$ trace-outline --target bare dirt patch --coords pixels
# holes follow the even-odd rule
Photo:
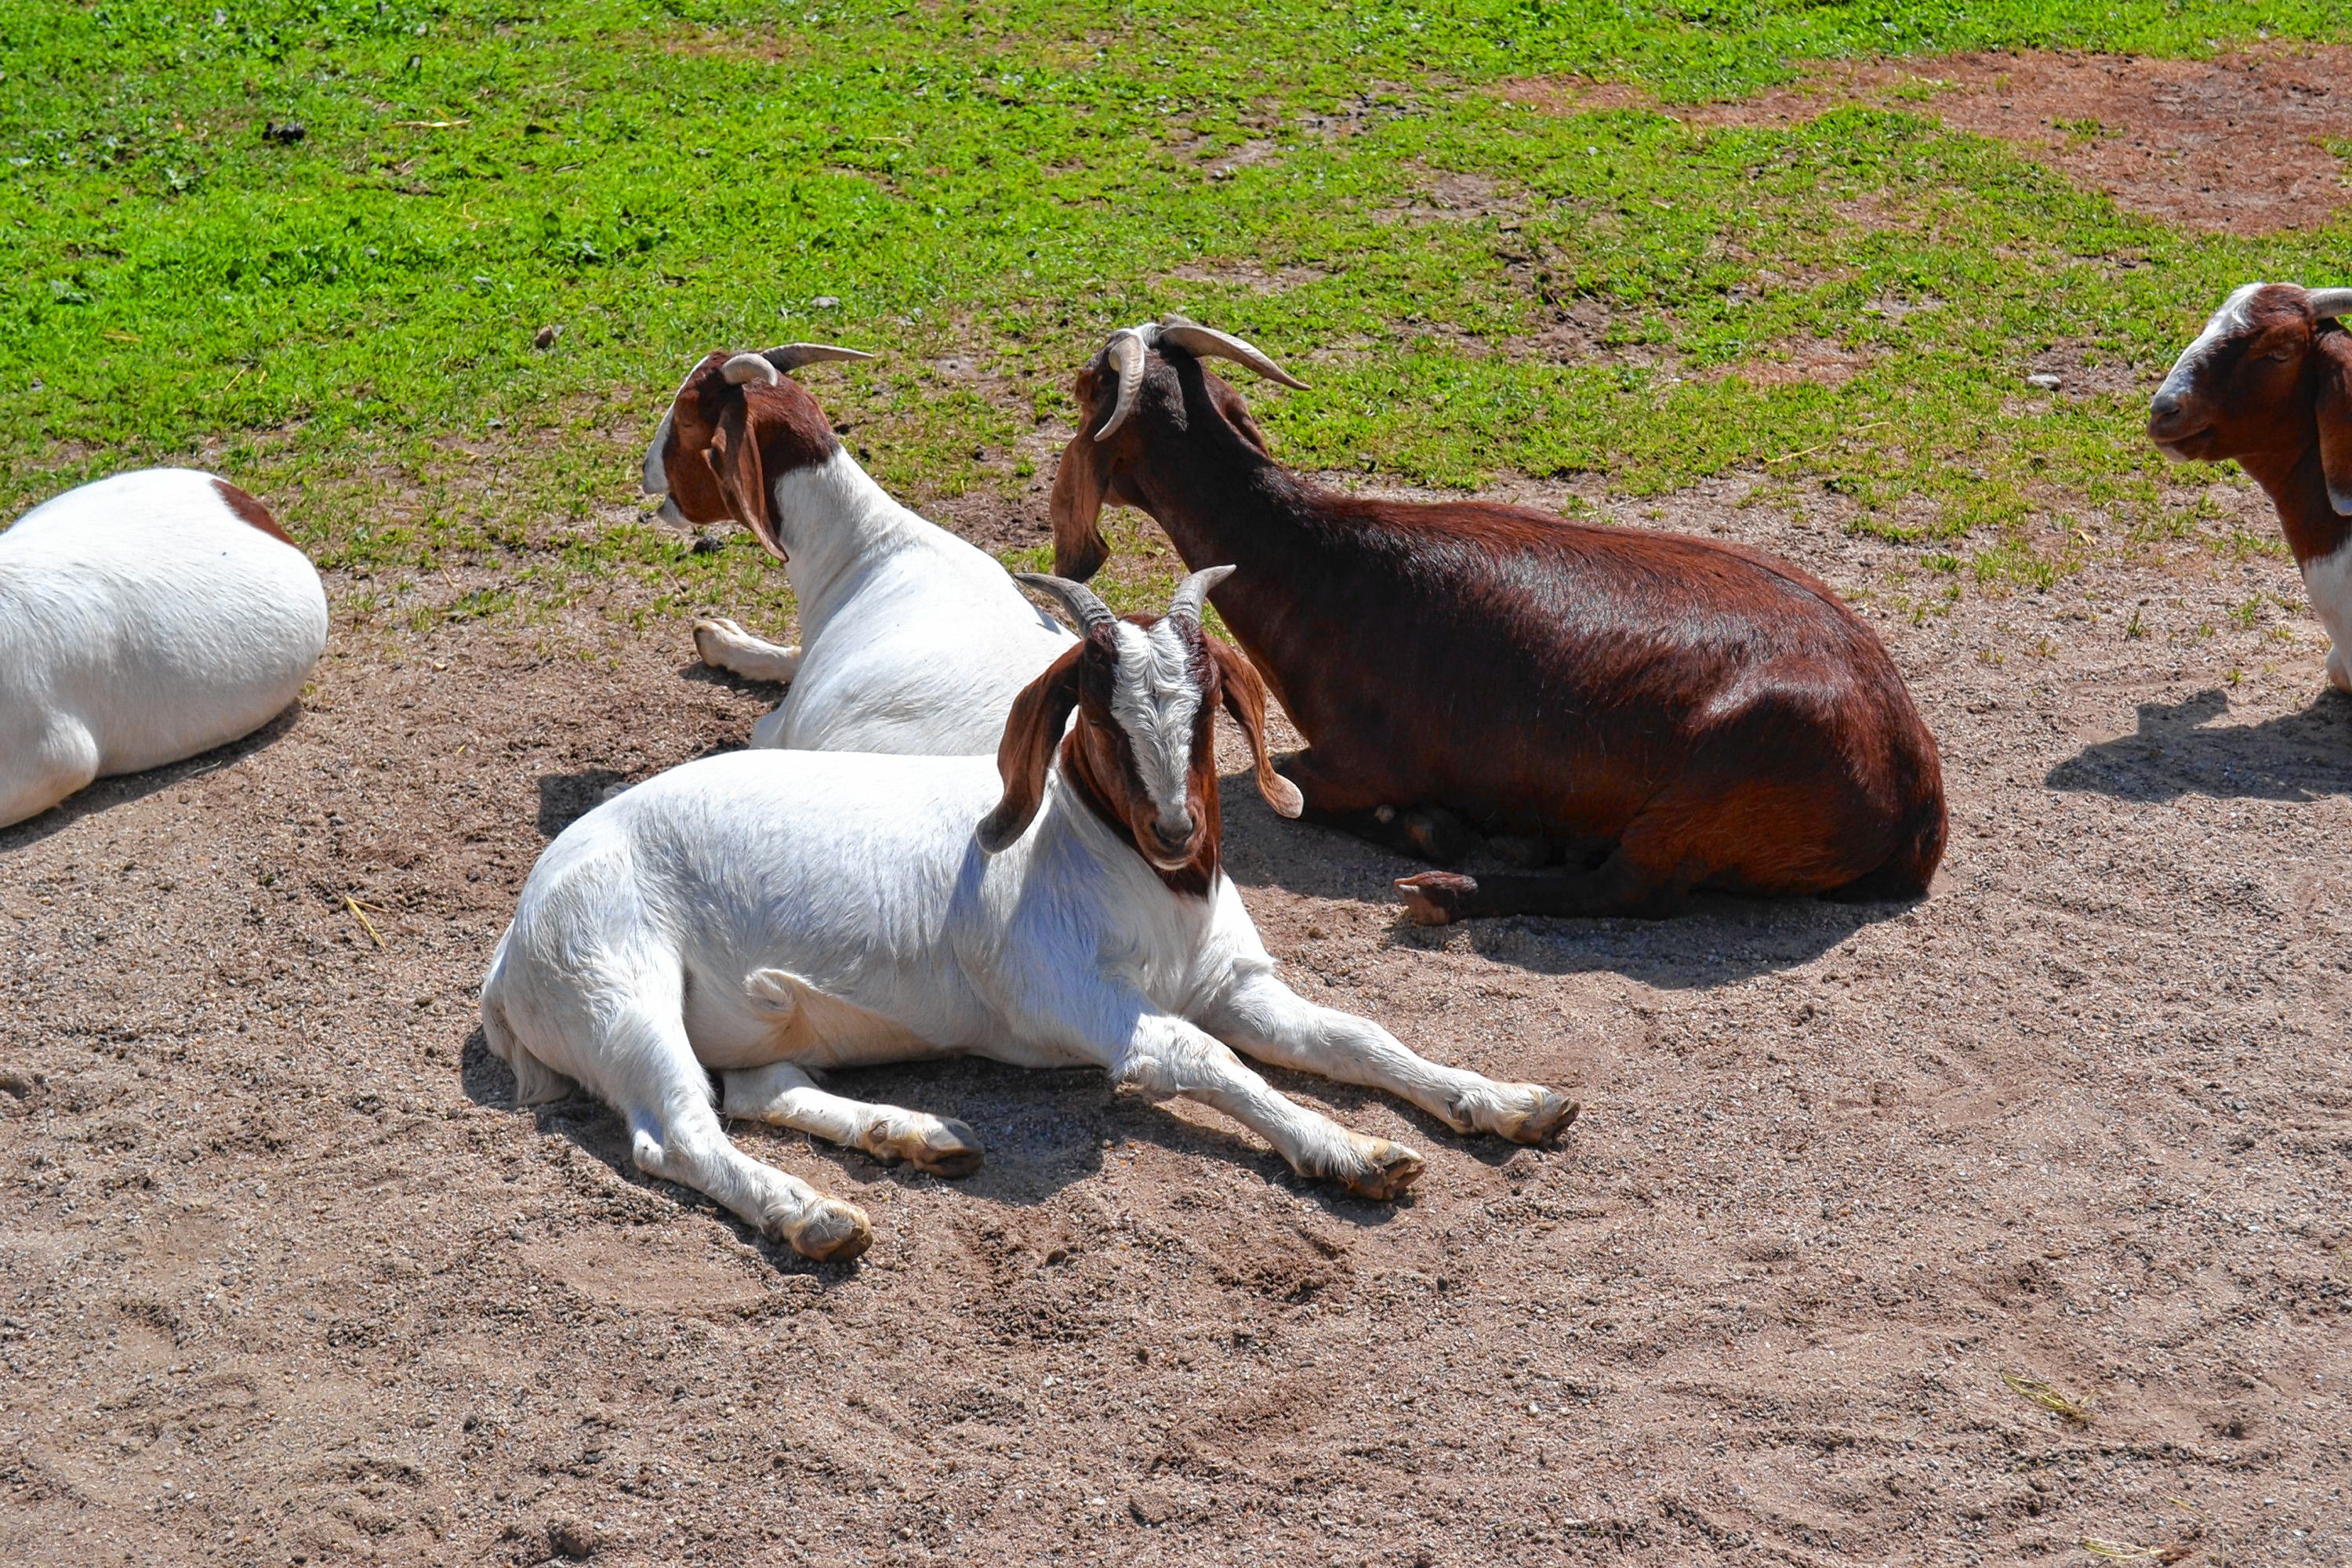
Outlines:
[[[2201,228],[2253,232],[2318,226],[2352,197],[2342,158],[2328,143],[2352,141],[2352,47],[2233,53],[2201,61],[2057,52],[1982,53],[1910,60],[1824,63],[1799,82],[1736,102],[1663,108],[1644,90],[1628,85],[1520,79],[1502,85],[1504,97],[1563,112],[1628,107],[1651,109],[1698,125],[1774,125],[1807,121],[1844,103],[1864,103],[1932,115],[1952,129],[2000,139],[2137,212]]]
[[[1620,512],[1780,549],[1863,600],[1941,740],[1955,809],[1946,891],[1914,909],[1714,901],[1672,923],[1509,921],[1433,934],[1397,925],[1390,857],[1273,817],[1237,778],[1226,789],[1233,872],[1286,973],[1308,994],[1380,1018],[1434,1056],[1570,1086],[1588,1110],[1558,1151],[1460,1139],[1390,1100],[1300,1078],[1284,1089],[1430,1157],[1412,1202],[1390,1210],[1307,1187],[1213,1114],[1114,1096],[1100,1078],[949,1063],[842,1076],[849,1091],[963,1117],[990,1149],[983,1173],[950,1184],[756,1127],[744,1145],[869,1210],[879,1236],[863,1266],[817,1269],[762,1244],[703,1199],[636,1174],[617,1121],[584,1100],[523,1112],[478,1041],[475,985],[524,874],[548,838],[614,785],[740,742],[773,694],[700,678],[680,621],[628,633],[591,612],[526,631],[497,620],[339,637],[302,710],[226,754],[98,787],[0,845],[0,1562],[205,1563],[1850,1563],[2071,1560],[2082,1538],[2282,1564],[2344,1559],[2352,1404],[2352,1066],[2340,1026],[2352,995],[2352,703],[2318,694],[2321,645],[2288,563],[2205,563],[2162,578],[2102,567],[2048,596],[1975,598],[1916,625],[1893,596],[1909,553],[1751,506],[1730,483]],[[2087,1410],[2085,1424],[2034,1401],[2012,1377]]]

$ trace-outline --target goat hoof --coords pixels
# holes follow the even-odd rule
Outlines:
[[[698,656],[705,665],[719,666],[726,638],[746,640],[748,636],[740,626],[730,619],[713,618],[696,622],[692,630]]]
[[[966,1177],[982,1169],[985,1153],[975,1134],[966,1124],[952,1119],[939,1119],[927,1130],[917,1130],[877,1144],[873,1151],[878,1157],[893,1163],[902,1160],[929,1174],[948,1179]]]
[[[783,1237],[796,1252],[817,1262],[848,1262],[865,1254],[872,1241],[872,1228],[866,1214],[857,1207],[836,1200],[824,1199],[814,1205],[797,1226],[787,1231]]]
[[[1525,1144],[1539,1144],[1549,1141],[1574,1121],[1581,1109],[1579,1102],[1538,1085],[1520,1086],[1533,1101],[1528,1110],[1504,1121],[1495,1131],[1509,1141]]]
[[[1424,1162],[1416,1152],[1386,1140],[1359,1137],[1353,1140],[1363,1166],[1341,1177],[1342,1184],[1352,1195],[1378,1201],[1392,1201],[1402,1196],[1423,1173]]]
[[[1469,902],[1478,890],[1475,879],[1463,874],[1447,872],[1427,872],[1397,880],[1394,885],[1405,901],[1408,916],[1418,925],[1444,925],[1462,919]]]

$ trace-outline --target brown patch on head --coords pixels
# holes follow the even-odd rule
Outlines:
[[[1007,849],[1027,831],[1042,805],[1048,770],[1057,756],[1064,780],[1094,816],[1124,836],[1165,885],[1177,892],[1203,895],[1213,880],[1221,857],[1221,811],[1213,731],[1214,714],[1221,704],[1243,728],[1251,751],[1258,786],[1275,811],[1295,818],[1304,807],[1296,787],[1274,772],[1265,734],[1265,689],[1255,671],[1236,650],[1210,639],[1189,619],[1175,627],[1188,653],[1185,674],[1199,698],[1188,742],[1181,816],[1163,814],[1137,758],[1134,739],[1116,715],[1124,642],[1132,638],[1115,623],[1092,627],[1016,699],[998,753],[1003,795],[978,829],[979,843],[991,855]],[[1166,624],[1162,616],[1127,616],[1125,624],[1150,631]]]
[[[840,445],[826,416],[806,389],[782,373],[774,383],[732,384],[722,374],[732,353],[715,350],[695,367],[673,401],[659,459],[668,496],[678,515],[698,525],[733,520],[752,530],[769,549],[782,554],[767,498],[775,480],[792,470],[824,461]]]
[[[1141,505],[1121,477],[1145,462],[1157,432],[1186,424],[1175,416],[1183,409],[1203,406],[1262,456],[1271,456],[1267,441],[1239,393],[1197,358],[1178,349],[1171,358],[1154,347],[1143,356],[1144,384],[1128,421],[1105,441],[1093,437],[1112,416],[1118,392],[1118,377],[1108,363],[1108,350],[1098,352],[1073,380],[1079,415],[1076,432],[1059,459],[1049,507],[1055,546],[1055,574],[1081,583],[1090,579],[1108,557],[1109,548],[1100,531],[1099,514],[1104,504]]]
[[[289,545],[295,545],[295,542],[277,522],[271,513],[253,496],[228,481],[215,478],[212,481],[225,504],[240,521],[271,537]]]
[[[1505,82],[1496,89],[1506,99],[1559,112],[1647,108],[1696,126],[1772,126],[1804,122],[1849,102],[1928,115],[1950,128],[2003,141],[2136,212],[2200,228],[2245,233],[2318,227],[2347,199],[2341,158],[2326,144],[2352,139],[2352,47],[2336,46],[2294,51],[2284,47],[2239,52],[2203,61],[2063,52],[1981,53],[1902,60],[1816,65],[1801,81],[1729,103],[1664,107],[1648,91],[1624,84],[1533,79]]]

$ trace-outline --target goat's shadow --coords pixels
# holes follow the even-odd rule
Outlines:
[[[2230,710],[2227,694],[2216,687],[2173,702],[2149,701],[2137,704],[2135,732],[2089,745],[2053,768],[2044,782],[2054,790],[2099,794],[2135,803],[2165,803],[2189,796],[2301,802],[2352,794],[2352,700],[2331,689],[2303,710],[2245,725],[2214,724]]]
[[[825,1087],[851,1098],[956,1118],[971,1126],[986,1153],[980,1172],[949,1182],[790,1130],[730,1120],[725,1131],[750,1155],[800,1173],[825,1195],[863,1203],[877,1188],[948,1187],[961,1200],[998,1207],[1034,1208],[1063,1189],[1100,1176],[1107,1153],[1129,1143],[1144,1143],[1286,1188],[1335,1218],[1367,1228],[1387,1224],[1401,1205],[1356,1198],[1328,1184],[1307,1181],[1241,1128],[1202,1127],[1137,1095],[1117,1093],[1098,1069],[1024,1069],[971,1057],[829,1072]],[[633,1161],[629,1131],[617,1112],[583,1091],[530,1108],[519,1108],[511,1070],[489,1052],[478,1025],[462,1044],[459,1071],[467,1098],[488,1110],[530,1110],[540,1131],[562,1136],[626,1182],[714,1216],[781,1268],[839,1277],[851,1270],[810,1263],[692,1188],[646,1174]],[[1509,1158],[1518,1148],[1492,1138],[1463,1138],[1413,1108],[1375,1091],[1265,1068],[1266,1076],[1286,1094],[1322,1099],[1346,1125],[1374,1100],[1394,1105],[1413,1125],[1417,1143],[1463,1149],[1491,1164]],[[808,1172],[812,1157],[835,1167],[830,1176]]]
[[[45,812],[0,831],[0,856],[28,847],[93,816],[233,765],[276,742],[298,726],[304,710],[299,700],[257,729],[238,739],[190,758],[140,772],[100,778]]]
[[[1331,827],[1281,818],[1265,805],[1247,772],[1221,778],[1225,869],[1242,888],[1276,887],[1307,896],[1362,904],[1391,918],[1383,944],[1391,951],[1433,951],[1463,941],[1482,956],[1538,973],[1559,975],[1606,971],[1666,990],[1707,986],[1802,965],[1831,951],[1866,927],[1913,908],[1914,901],[1852,903],[1819,899],[1768,900],[1707,893],[1693,895],[1684,914],[1664,920],[1502,917],[1428,929],[1408,921],[1393,880],[1433,868]],[[1465,869],[1501,868],[1501,862],[1474,858]]]

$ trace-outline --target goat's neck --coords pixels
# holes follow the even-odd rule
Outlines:
[[[1160,525],[1192,571],[1222,564],[1238,565],[1234,587],[1251,583],[1261,574],[1255,568],[1293,554],[1302,538],[1312,490],[1283,468],[1237,437],[1225,435],[1211,443],[1186,442],[1170,454],[1175,459],[1141,465],[1121,477],[1122,486]]]
[[[803,645],[813,640],[852,590],[868,564],[896,550],[919,521],[892,498],[842,448],[837,447],[825,460],[792,470],[773,482],[772,498],[780,541],[789,557],[785,567],[800,605],[800,637]]]
[[[2335,554],[2352,540],[2352,519],[2336,513],[2328,496],[2315,430],[2299,450],[2245,455],[2239,459],[2242,467],[2261,485],[2273,504],[2287,542],[2302,569]]]

